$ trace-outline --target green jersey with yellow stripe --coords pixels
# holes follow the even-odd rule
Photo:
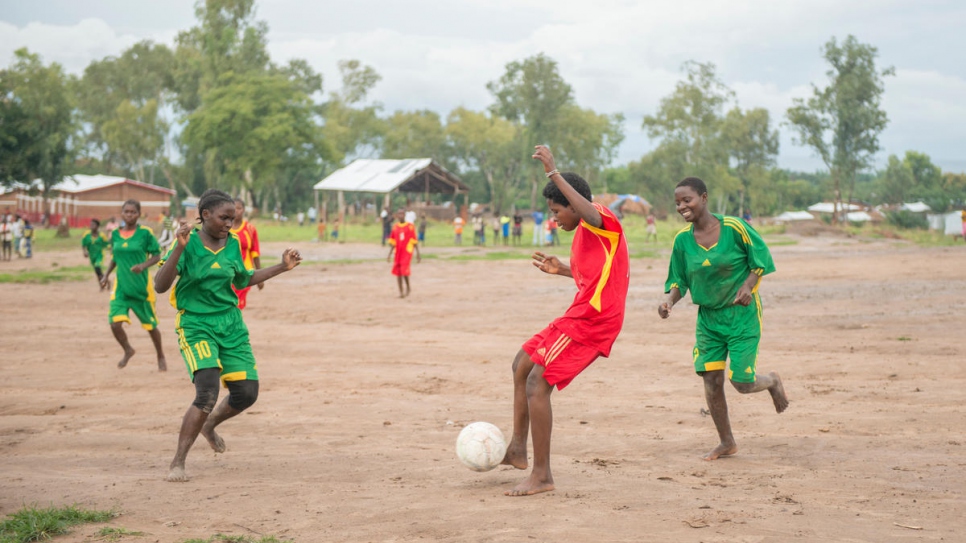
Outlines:
[[[212,250],[205,246],[197,230],[193,230],[190,235],[187,243],[177,263],[177,281],[171,292],[170,299],[172,305],[178,310],[193,314],[213,314],[237,307],[238,298],[231,286],[241,289],[247,287],[255,270],[247,270],[241,252],[239,238],[231,233],[226,240],[225,246],[218,250]],[[179,242],[177,240],[160,263],[163,265]]]
[[[102,263],[104,249],[109,246],[110,242],[104,234],[99,231],[97,235],[93,235],[89,231],[82,239],[82,247],[87,250],[90,261],[93,266],[100,266]]]
[[[675,236],[667,279],[665,285],[665,293],[677,287],[683,296],[690,290],[693,303],[707,309],[718,309],[731,306],[741,286],[752,271],[761,276],[776,271],[769,251],[761,237],[750,225],[740,218],[713,214],[721,223],[719,240],[714,246],[706,248],[698,244],[693,234],[693,224],[689,224]]]
[[[162,251],[151,229],[142,225],[138,225],[133,232],[124,232],[120,229],[115,229],[111,234],[111,245],[116,271],[116,278],[112,295],[112,299],[120,298],[132,300],[144,300],[151,301],[155,300],[155,292],[153,286],[153,270],[144,269],[141,273],[132,273],[131,268],[148,260],[149,255],[158,255]]]

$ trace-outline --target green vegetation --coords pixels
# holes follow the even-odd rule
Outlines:
[[[0,273],[0,284],[7,283],[13,283],[20,284],[24,283],[47,284],[52,282],[94,280],[96,279],[90,266],[75,266],[73,267],[56,267],[51,270],[45,271],[24,271],[12,273]]]
[[[87,523],[104,523],[118,516],[114,511],[97,511],[80,509],[74,506],[58,508],[53,506],[43,509],[32,507],[26,507],[9,517],[0,524],[0,543],[25,543],[50,539],[54,536],[68,533],[72,526]]]
[[[115,542],[119,541],[126,536],[136,536],[134,537],[145,535],[143,532],[131,531],[124,528],[107,526],[97,532],[97,536],[104,541]]]

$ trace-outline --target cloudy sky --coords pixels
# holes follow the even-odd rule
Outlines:
[[[257,17],[269,24],[269,51],[276,62],[303,57],[322,73],[329,92],[338,86],[337,61],[358,58],[383,76],[373,95],[387,110],[433,109],[444,116],[457,105],[481,110],[493,101],[484,85],[501,76],[507,63],[543,52],[558,62],[561,74],[573,86],[578,104],[604,113],[624,113],[626,138],[617,162],[635,161],[654,146],[640,128],[642,116],[653,112],[681,77],[680,66],[687,59],[717,64],[720,77],[735,91],[741,108],[766,107],[778,121],[795,98],[808,96],[811,83],[824,85],[826,68],[819,49],[832,36],[842,39],[850,34],[879,48],[879,65],[896,67],[896,76],[887,79],[884,105],[891,122],[881,137],[880,164],[889,154],[915,150],[926,153],[947,170],[966,171],[966,8],[963,0],[679,0],[675,2],[636,0],[258,0]],[[177,31],[194,26],[193,0],[36,0],[0,0],[0,65],[10,64],[14,50],[23,46],[79,75],[91,60],[116,55],[142,38],[172,44]],[[783,127],[780,166],[811,171],[822,166],[809,150],[792,144],[791,131]]]

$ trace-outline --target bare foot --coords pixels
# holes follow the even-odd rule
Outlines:
[[[135,350],[133,348],[125,351],[124,355],[117,365],[118,368],[124,368],[128,363],[131,358],[135,354]]]
[[[166,360],[165,358],[159,358],[158,361],[158,371],[161,372],[165,372],[167,371]]]
[[[186,474],[183,466],[178,466],[174,467],[171,467],[168,475],[167,475],[165,480],[169,482],[187,482],[189,479]]]
[[[736,454],[738,450],[736,444],[732,442],[733,443],[722,443],[702,458],[707,461],[712,461],[724,456],[728,456]]]
[[[521,496],[528,496],[554,490],[554,485],[552,478],[548,480],[541,480],[537,478],[532,474],[524,481],[512,489],[505,492],[506,496],[516,497]]]
[[[517,446],[511,441],[501,465],[509,465],[517,469],[528,469],[528,462],[526,446]]]
[[[215,453],[224,453],[226,450],[226,446],[224,441],[214,430],[214,428],[209,428],[206,424],[202,429],[200,433],[204,436]]]
[[[771,372],[770,375],[775,381],[775,383],[772,387],[768,389],[772,397],[777,413],[782,413],[788,407],[789,403],[783,387],[782,381],[779,375],[775,372]]]

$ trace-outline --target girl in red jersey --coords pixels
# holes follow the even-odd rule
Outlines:
[[[554,483],[549,464],[552,418],[550,397],[554,387],[561,390],[600,356],[608,357],[612,345],[622,328],[629,277],[628,251],[620,222],[610,209],[592,202],[592,194],[586,181],[574,173],[560,173],[555,167],[552,155],[546,146],[537,146],[533,158],[541,161],[550,180],[543,191],[554,220],[566,231],[574,231],[569,267],[556,257],[535,251],[533,265],[545,273],[573,278],[579,291],[564,315],[556,319],[524,344],[512,364],[514,386],[513,407],[513,433],[503,463],[521,469],[527,469],[527,430],[533,437],[534,465],[529,477],[505,494],[509,496],[524,496],[554,490]]]
[[[235,209],[235,217],[230,232],[238,236],[241,246],[242,256],[247,270],[256,270],[261,268],[259,243],[256,229],[252,224],[244,219],[245,205],[243,200],[235,197],[234,201]],[[238,297],[238,309],[245,309],[247,302],[247,295],[251,288],[236,289],[233,285],[234,290]],[[258,289],[262,290],[266,284],[258,282]]]

